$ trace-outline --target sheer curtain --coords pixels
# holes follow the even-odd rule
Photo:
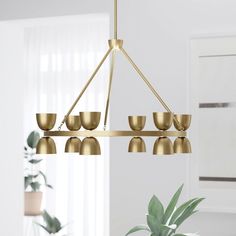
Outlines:
[[[25,28],[25,73],[26,77],[25,102],[25,138],[29,132],[37,127],[35,119],[35,113],[40,112],[53,112],[57,113],[57,127],[93,71],[103,56],[107,49],[107,40],[109,37],[109,19],[107,15],[99,14],[93,15],[81,16],[74,18],[77,20],[64,21],[65,17],[59,18],[46,25]],[[64,234],[90,236],[103,236],[108,235],[109,229],[108,217],[109,193],[109,173],[108,144],[109,140],[105,139],[99,139],[101,147],[102,156],[80,156],[77,154],[64,154],[65,138],[55,138],[57,146],[57,156],[44,156],[40,168],[44,170],[47,176],[49,184],[53,185],[54,190],[44,189],[43,208],[60,219],[62,223],[67,225],[63,231]],[[81,111],[101,111],[104,115],[109,63],[105,63],[93,82],[78,104],[72,114],[77,114]],[[102,129],[103,116],[102,115],[99,129]],[[40,235],[44,235],[43,230],[40,230]]]

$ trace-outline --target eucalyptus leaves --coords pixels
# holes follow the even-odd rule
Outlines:
[[[197,212],[196,208],[203,198],[195,198],[188,201],[183,204],[177,208],[176,206],[181,193],[183,188],[183,184],[177,191],[172,198],[170,202],[165,210],[162,204],[158,198],[154,195],[151,199],[148,206],[147,225],[140,225],[133,228],[126,234],[126,236],[130,234],[142,230],[150,232],[150,236],[183,236],[196,235],[194,234],[180,234],[175,232],[181,224],[190,216]]]
[[[39,133],[36,131],[32,131],[29,135],[27,139],[27,146],[24,147],[25,155],[25,160],[27,161],[25,171],[24,181],[25,185],[25,192],[26,190],[34,192],[38,192],[43,184],[45,186],[51,188],[53,187],[47,183],[47,179],[45,174],[37,168],[35,167],[43,160],[34,157],[35,155],[35,150],[40,137]]]

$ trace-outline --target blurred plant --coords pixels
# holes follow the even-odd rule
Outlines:
[[[25,172],[24,181],[25,191],[28,190],[35,192],[39,191],[42,185],[43,185],[49,188],[53,187],[47,183],[47,179],[45,174],[41,171],[36,169],[36,165],[40,163],[42,159],[35,158],[37,144],[40,138],[40,134],[36,131],[32,131],[29,135],[27,139],[27,146],[24,146],[24,152],[25,156],[24,156],[27,162],[27,167],[25,168]]]
[[[146,217],[147,219],[147,225],[140,225],[133,228],[126,234],[126,236],[130,234],[142,230],[150,232],[150,236],[197,236],[197,234],[180,234],[175,232],[181,224],[188,218],[197,212],[196,208],[203,198],[195,198],[188,201],[183,204],[177,208],[176,206],[181,193],[183,188],[183,184],[177,191],[172,198],[170,202],[165,210],[162,204],[158,198],[154,195],[151,199],[148,206],[148,213]]]
[[[45,209],[42,214],[43,219],[45,223],[45,225],[40,224],[38,223],[34,223],[36,224],[42,228],[49,234],[56,234],[60,232],[65,226],[62,226],[61,221],[60,223],[59,219],[54,216],[51,216]],[[64,236],[66,236],[65,234]]]

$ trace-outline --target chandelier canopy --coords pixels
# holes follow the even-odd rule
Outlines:
[[[117,0],[114,0],[114,38],[109,40],[108,41],[108,49],[104,56],[92,74],[76,99],[66,114],[57,130],[51,130],[54,128],[56,121],[56,113],[40,113],[36,114],[36,117],[39,128],[44,131],[44,137],[42,137],[38,143],[36,151],[37,154],[56,154],[56,146],[54,140],[51,138],[54,136],[69,137],[65,145],[65,153],[78,153],[81,155],[100,155],[101,151],[99,143],[96,137],[121,137],[128,136],[132,137],[128,147],[128,152],[146,152],[146,146],[143,137],[156,137],[153,149],[153,155],[168,155],[178,153],[191,153],[191,146],[189,141],[186,136],[187,135],[186,130],[190,127],[191,119],[191,115],[187,114],[174,114],[169,107],[164,101],[126,51],[123,46],[123,39],[118,39],[117,26]],[[114,131],[106,130],[107,122],[110,100],[113,75],[115,64],[115,58],[117,53],[120,53],[124,56],[160,103],[166,111],[164,112],[153,112],[153,121],[157,130],[144,130],[146,120],[146,116],[129,116],[128,119],[130,130],[116,130]],[[77,115],[70,115],[79,101],[93,80],[104,63],[109,57],[111,57],[110,64],[110,70],[105,113],[104,124],[104,130],[96,130],[100,122],[101,112],[81,112]],[[62,130],[62,126],[66,123],[67,130]],[[169,130],[172,126],[173,123],[175,130],[171,131]],[[172,144],[171,137],[175,138],[174,144]],[[78,137],[82,137],[85,138],[81,141]],[[82,126],[84,130],[79,130]]]

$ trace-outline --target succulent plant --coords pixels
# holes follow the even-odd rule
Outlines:
[[[40,224],[38,223],[34,223],[36,224],[42,228],[49,234],[56,234],[60,232],[65,226],[62,226],[61,221],[60,223],[59,219],[54,216],[51,216],[45,209],[42,214],[43,219],[45,223],[45,225]],[[65,234],[64,236],[66,236]]]
[[[176,232],[179,226],[188,218],[197,212],[196,208],[198,205],[204,198],[194,198],[184,203],[177,208],[176,206],[183,188],[183,184],[176,192],[169,203],[166,209],[164,209],[163,205],[158,198],[154,195],[151,199],[148,206],[148,213],[146,217],[147,221],[147,225],[139,225],[132,228],[126,235],[126,236],[132,233],[143,230],[149,232],[150,236],[180,236],[197,235],[195,234],[181,234]]]

